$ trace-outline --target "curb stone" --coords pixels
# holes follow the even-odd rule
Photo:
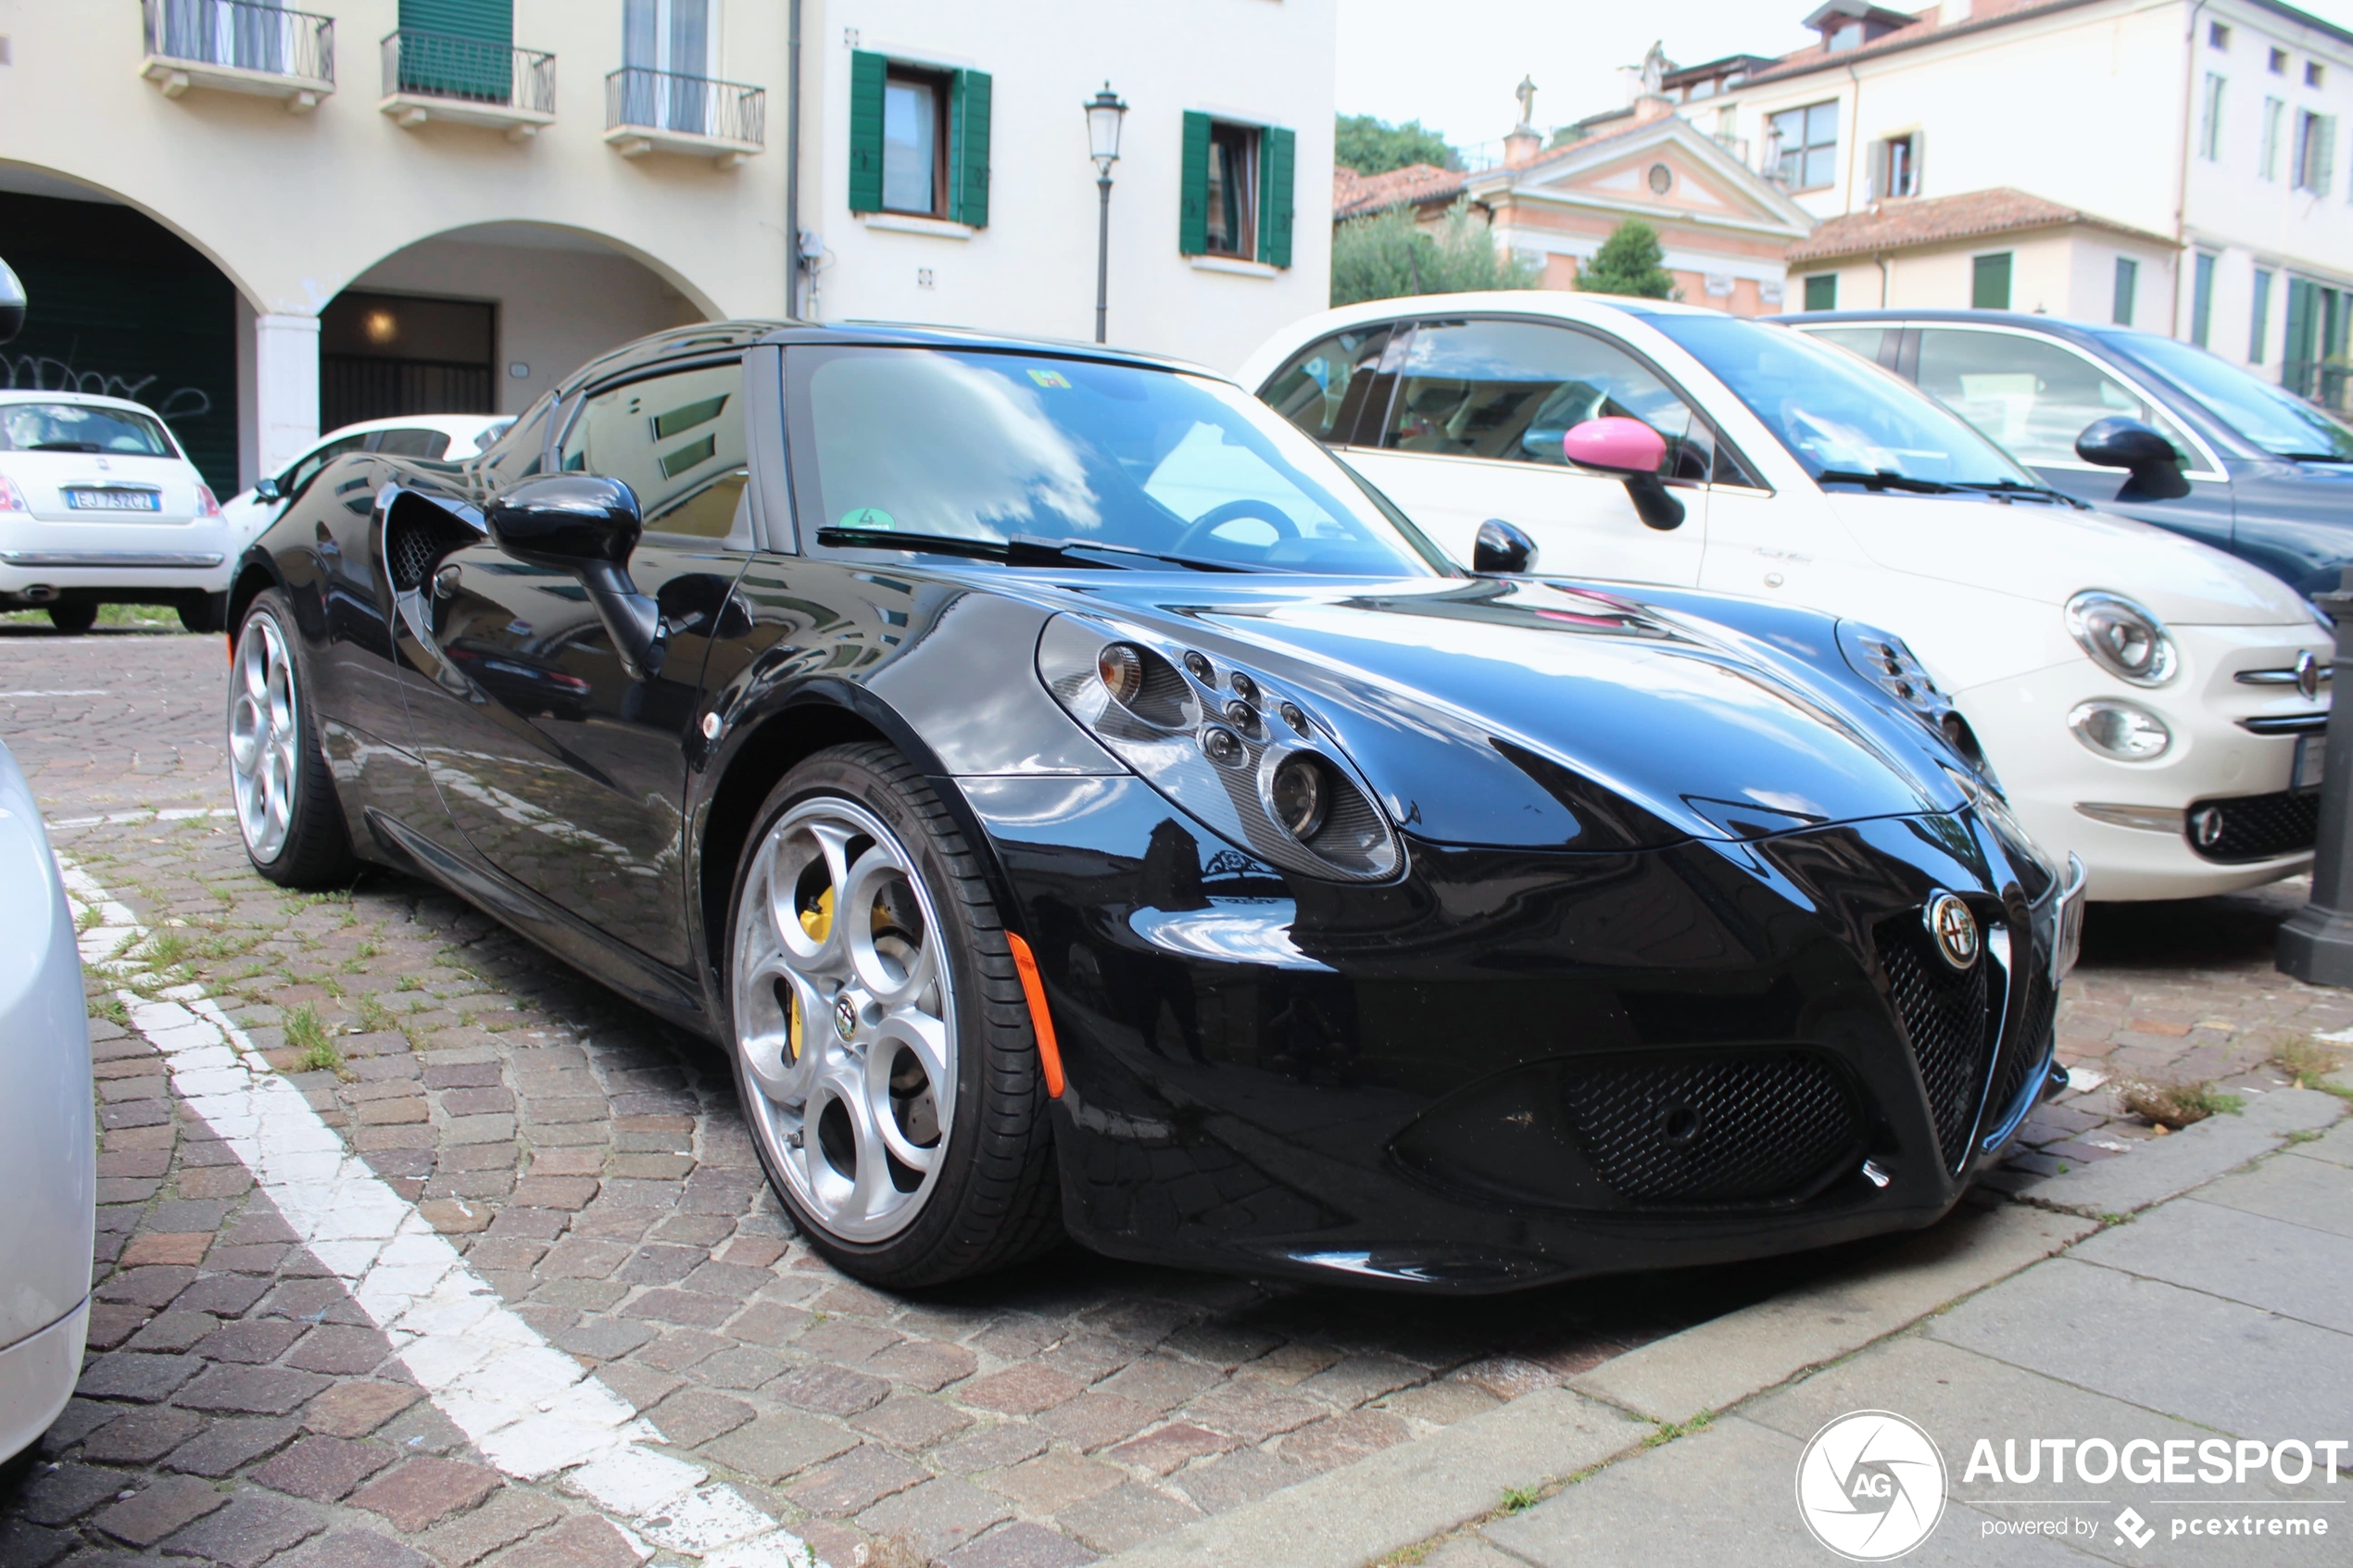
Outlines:
[[[2025,1202],[2052,1210],[2096,1218],[2109,1214],[2132,1214],[2190,1191],[2284,1145],[2291,1134],[2325,1129],[2347,1111],[2343,1101],[2319,1091],[2282,1088],[2248,1098],[2242,1112],[2218,1114],[2166,1137],[2141,1142],[2129,1159],[2108,1160],[2052,1176],[2030,1176],[2015,1171],[1995,1172],[1985,1182]]]

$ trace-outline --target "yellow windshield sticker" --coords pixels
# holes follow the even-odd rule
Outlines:
[[[1063,375],[1057,371],[1031,368],[1027,373],[1039,387],[1068,389],[1071,384]]]

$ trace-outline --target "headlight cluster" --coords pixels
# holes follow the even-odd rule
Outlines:
[[[2178,660],[2175,646],[2162,622],[2149,610],[2124,596],[2099,590],[2088,590],[2073,595],[2065,607],[2066,626],[2073,638],[2102,669],[2131,684],[2147,687],[2162,685],[2175,674]]]
[[[1906,644],[1894,634],[1858,621],[1841,620],[1836,630],[1841,650],[1851,668],[1908,709],[1968,762],[1982,781],[1998,792],[2001,786],[1971,728],[1948,698],[1935,684]]]
[[[1189,813],[1272,863],[1309,874],[1355,881],[1385,880],[1403,865],[1403,848],[1369,787],[1355,774],[1332,736],[1302,702],[1245,670],[1219,667],[1202,651],[1164,645],[1155,635],[1063,614],[1047,623],[1037,656],[1040,675],[1062,706],[1106,747]]]

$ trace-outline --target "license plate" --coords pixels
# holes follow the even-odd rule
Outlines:
[[[158,492],[144,490],[111,489],[66,489],[64,495],[69,509],[157,512],[160,510],[160,497]]]
[[[2297,790],[2318,788],[2323,782],[2326,737],[2324,734],[2296,737],[2291,787]]]
[[[2087,878],[2080,859],[2070,853],[2069,857],[2069,883],[2060,898],[2053,950],[2053,981],[2062,981],[2077,964],[2081,949],[2086,905]]]

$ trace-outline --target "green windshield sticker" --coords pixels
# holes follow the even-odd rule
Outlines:
[[[839,526],[845,529],[888,531],[896,529],[895,519],[888,513],[879,508],[869,507],[853,509],[843,516]]]
[[[1027,373],[1039,387],[1068,389],[1071,384],[1063,375],[1057,371],[1036,369],[1030,369]]]

